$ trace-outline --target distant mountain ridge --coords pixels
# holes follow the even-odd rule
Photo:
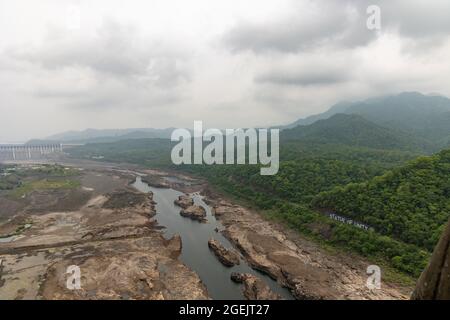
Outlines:
[[[300,119],[280,129],[289,129],[299,125],[306,125],[314,123],[319,120],[327,119],[338,113],[352,114],[356,114],[378,125],[392,129],[404,131],[427,140],[438,148],[444,147],[450,145],[450,99],[439,95],[426,95],[416,92],[406,92],[396,95],[373,98],[358,102],[343,102],[332,106],[327,112]]]
[[[281,138],[284,140],[300,140],[321,143],[330,143],[341,144],[379,149],[392,149],[428,152],[433,151],[433,145],[422,139],[414,137],[407,133],[392,129],[380,126],[356,114],[344,114],[340,113],[334,115],[327,119],[318,120],[312,124],[304,126],[300,125],[290,129],[286,129],[281,132]]]
[[[93,143],[99,143],[121,141],[121,140],[158,138],[169,139],[174,128],[157,129],[151,128],[129,128],[125,129],[88,129],[81,131],[69,131],[53,135],[43,139],[37,139],[28,141],[29,144],[44,142],[49,142],[72,143],[76,144]]]
[[[351,103],[349,102],[341,102],[334,105],[329,109],[323,113],[309,116],[305,118],[300,119],[292,123],[282,127],[282,129],[289,129],[295,127],[299,125],[309,125],[319,120],[327,119],[336,114],[341,113],[345,113],[345,112]]]
[[[283,130],[282,137],[290,139],[305,139],[319,142],[338,143],[376,148],[398,149],[431,152],[450,146],[450,99],[436,94],[426,95],[416,92],[405,92],[395,95],[378,97],[356,102],[341,102],[334,105],[326,112],[298,120],[288,125],[279,127]],[[43,140],[33,140],[28,143],[39,143],[43,141],[51,143],[57,142],[78,144],[111,142],[134,139],[153,138],[169,139],[174,128],[159,129],[147,128],[130,128],[126,129],[88,129],[81,131],[70,131],[50,136]],[[357,115],[360,117],[339,117],[332,119],[336,114]],[[320,122],[325,120],[332,120],[328,122]],[[304,127],[314,125],[308,129]]]

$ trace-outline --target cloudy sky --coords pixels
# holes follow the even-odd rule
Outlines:
[[[417,91],[450,95],[450,0],[239,0],[148,0],[144,1],[86,0],[0,0],[0,142],[21,141],[31,138],[40,138],[63,131],[91,128],[162,127],[192,127],[193,120],[204,120],[205,126],[225,128],[260,126],[288,123],[298,118],[323,111],[336,102],[404,91]],[[367,7],[376,3],[381,9],[381,30],[370,30],[366,27]]]

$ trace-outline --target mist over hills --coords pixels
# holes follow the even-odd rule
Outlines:
[[[161,138],[170,137],[170,133],[172,132],[173,128],[160,129],[148,128],[129,128],[125,129],[88,129],[81,131],[70,131],[50,136],[45,139],[52,140],[70,141],[83,140],[88,140],[109,137],[119,137],[128,136],[128,138],[139,137],[143,136],[155,138]]]
[[[129,128],[125,129],[88,129],[80,131],[69,131],[57,134],[41,139],[34,139],[27,142],[29,144],[53,142],[80,144],[91,143],[101,143],[114,142],[123,140],[140,139],[169,139],[174,128],[157,129],[151,128]]]
[[[282,139],[287,140],[298,140],[309,141],[319,143],[332,143],[379,149],[393,149],[415,151],[432,152],[435,146],[424,139],[417,138],[410,134],[401,131],[380,126],[356,114],[346,114],[338,113],[325,120],[319,120],[310,125],[304,126],[300,125],[291,129],[283,130],[281,134]]]
[[[334,143],[382,149],[396,149],[431,153],[450,145],[450,99],[437,95],[426,95],[415,92],[405,92],[395,95],[378,97],[356,102],[341,102],[334,105],[326,112],[298,120],[288,125],[279,127],[282,131],[280,139],[289,140],[300,140],[319,143]],[[147,128],[129,128],[125,129],[88,129],[81,131],[69,131],[53,135],[41,140],[32,140],[27,143],[58,142],[70,144],[104,143],[136,139],[169,139],[174,128],[159,129]]]
[[[292,123],[284,126],[281,126],[280,129],[288,129],[293,128],[300,125],[304,126],[312,124],[317,121],[320,120],[327,119],[336,114],[341,113],[345,113],[345,112],[351,103],[352,102],[339,102],[331,107],[326,111],[322,113],[309,116],[308,117],[299,119]]]
[[[435,145],[435,150],[449,145],[450,141],[450,99],[437,95],[426,95],[416,92],[405,92],[397,95],[386,96],[373,98],[358,102],[345,102],[339,103],[333,106],[326,112],[301,119],[281,128],[286,129],[292,128],[301,125],[309,125],[319,120],[327,119],[338,113],[353,114],[359,115],[377,125],[391,129],[403,131],[402,135],[407,133],[412,135],[417,139],[425,139],[429,145]]]

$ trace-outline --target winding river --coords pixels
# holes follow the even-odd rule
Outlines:
[[[202,206],[206,210],[208,223],[200,223],[183,217],[179,214],[180,208],[173,203],[182,193],[172,189],[168,189],[154,188],[143,182],[138,175],[133,185],[136,189],[146,193],[153,192],[153,198],[156,203],[156,217],[158,224],[165,227],[164,232],[164,237],[168,239],[175,234],[180,234],[182,241],[182,251],[180,259],[189,267],[197,273],[207,288],[209,295],[214,299],[222,299],[226,300],[237,299],[244,299],[240,284],[233,283],[230,279],[231,272],[249,273],[260,277],[275,292],[279,294],[285,299],[294,299],[288,289],[282,287],[275,281],[269,277],[253,269],[247,264],[245,260],[241,259],[241,264],[230,268],[223,266],[208,247],[208,239],[213,238],[221,242],[222,245],[227,248],[232,248],[231,243],[220,233],[215,231],[216,228],[223,229],[221,223],[215,219],[211,212],[211,208],[203,201],[201,196],[197,194],[193,194],[193,198],[196,205]]]

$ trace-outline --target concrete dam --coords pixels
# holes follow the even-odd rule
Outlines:
[[[19,145],[12,145],[0,144],[0,161],[9,161],[32,160],[38,160],[49,159],[53,158],[59,154],[62,154],[63,150],[63,144],[49,144],[29,145],[25,144]]]

